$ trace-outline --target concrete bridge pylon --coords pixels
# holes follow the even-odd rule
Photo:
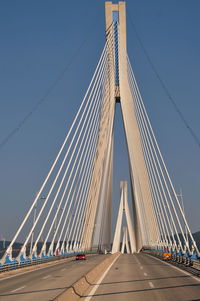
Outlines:
[[[127,181],[121,181],[120,184],[120,189],[121,193],[119,209],[118,214],[115,231],[112,249],[112,253],[115,253],[120,251],[124,253],[125,248],[126,246],[127,253],[132,253],[136,252],[136,245],[134,231],[132,219],[129,208],[128,201],[128,192]],[[122,224],[123,214],[125,215],[126,219],[127,226],[123,228],[123,233],[124,231],[121,251],[120,249],[121,236],[122,228]],[[130,248],[129,245],[129,240],[130,242]]]

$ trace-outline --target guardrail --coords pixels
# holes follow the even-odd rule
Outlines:
[[[168,262],[185,270],[195,275],[196,276],[200,277],[200,260],[198,259],[194,259],[188,256],[180,255],[180,254],[164,252],[156,250],[144,250],[141,252],[143,252],[158,258],[164,261]]]
[[[58,255],[40,258],[32,259],[32,260],[28,258],[25,261],[19,262],[16,260],[14,260],[9,263],[1,265],[0,263],[0,273],[2,273],[8,271],[26,267],[31,266],[37,265],[48,262],[60,260],[67,258],[73,257],[81,253],[90,254],[94,254],[98,252],[96,251],[86,251],[82,252],[79,252],[67,253],[63,255]]]

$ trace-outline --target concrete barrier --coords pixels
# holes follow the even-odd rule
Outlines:
[[[77,281],[71,285],[68,289],[55,298],[54,301],[76,301],[80,299],[85,293],[95,282],[103,273],[106,269],[115,259],[119,254],[120,253],[116,253],[111,255],[107,255],[107,258],[100,263],[95,267],[90,270],[87,274],[82,277]]]

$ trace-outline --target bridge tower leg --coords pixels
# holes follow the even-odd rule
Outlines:
[[[132,96],[129,84],[128,71],[128,64],[126,47],[126,9],[125,2],[120,2],[116,5],[111,2],[105,2],[105,13],[108,71],[106,85],[109,92],[103,103],[102,113],[97,150],[90,190],[88,196],[88,204],[83,231],[82,239],[84,248],[88,249],[92,246],[98,246],[102,249],[109,249],[111,237],[112,179],[113,143],[113,127],[116,102],[120,102],[122,113],[128,151],[133,206],[134,218],[135,243],[131,250],[139,251],[143,245],[149,245],[149,241],[155,241],[159,235],[153,205],[147,170],[143,153],[142,144]],[[145,229],[146,225],[150,225],[155,231],[150,232]],[[106,109],[109,104],[109,111]],[[107,117],[108,122],[104,122]]]
[[[125,228],[123,238],[123,240],[121,252],[123,253],[124,251],[125,245],[126,247],[127,252],[132,253],[136,252],[136,245],[134,231],[133,225],[128,203],[128,191],[127,182],[125,181],[121,181],[120,184],[120,189],[121,193],[119,209],[118,214],[115,231],[112,249],[112,253],[115,253],[120,251],[121,234],[122,228],[122,222],[123,214],[125,214],[127,226],[123,228],[124,229]],[[128,242],[129,237],[131,250],[130,250]]]
[[[128,69],[126,31],[126,3],[121,1],[117,4],[112,4],[112,2],[105,2],[106,24],[106,32],[108,31],[113,21],[113,14],[118,14],[118,50],[117,48],[118,56],[118,76],[119,80],[118,83],[119,87],[116,89],[118,93],[117,97],[120,102],[122,113],[127,145],[129,157],[129,161],[131,184],[134,215],[134,227],[136,239],[136,248],[138,252],[143,245],[148,244],[149,241],[155,241],[159,234],[158,227],[156,222],[148,176],[144,158],[141,139],[137,121],[136,118],[136,114],[129,85],[128,74]],[[145,228],[144,216],[147,220],[146,224],[151,225],[156,230],[150,234]],[[142,208],[141,199],[144,205]]]

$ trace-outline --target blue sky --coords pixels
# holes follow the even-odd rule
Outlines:
[[[46,99],[12,138],[0,150],[0,235],[11,238],[39,188],[67,132],[87,88],[105,42],[104,1],[96,0],[75,1],[37,0],[0,0],[0,143],[9,134],[34,106],[65,67],[70,63],[69,68],[62,79]],[[156,68],[191,126],[200,138],[200,124],[199,117],[200,109],[199,94],[200,62],[200,20],[199,16],[200,6],[199,0],[171,0],[167,1],[153,0],[127,0],[127,9],[148,52]],[[182,187],[186,212],[192,231],[200,230],[200,204],[199,200],[200,184],[200,149],[195,143],[172,106],[154,74],[139,44],[128,17],[127,22],[128,52],[152,125],[177,191]],[[118,206],[119,188],[119,180],[128,178],[126,152],[123,137],[123,131],[119,112],[117,112],[116,132],[115,141],[114,194],[115,202]],[[81,45],[77,56],[73,57]]]

